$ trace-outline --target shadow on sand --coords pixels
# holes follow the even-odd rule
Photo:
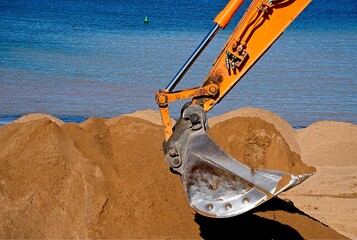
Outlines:
[[[199,234],[205,239],[278,239],[303,239],[303,237],[294,229],[287,225],[282,224],[277,221],[272,220],[257,216],[253,213],[260,212],[282,210],[291,213],[296,213],[310,217],[295,207],[293,204],[278,198],[274,198],[261,205],[253,210],[241,215],[235,217],[222,219],[211,218],[205,217],[196,213],[195,218],[196,223],[199,224],[201,233]]]

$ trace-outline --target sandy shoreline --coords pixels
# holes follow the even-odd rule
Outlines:
[[[199,216],[189,208],[182,190],[179,178],[171,174],[163,160],[162,145],[163,135],[159,112],[148,110],[109,119],[99,119],[91,118],[81,124],[67,123],[47,115],[29,115],[0,127],[0,238],[71,238],[75,237],[98,238],[203,238],[212,235],[212,228],[219,226],[232,235],[249,236],[248,230],[263,228],[270,233],[264,236],[274,237],[281,236],[289,237],[298,236],[305,238],[357,238],[357,126],[349,123],[325,121],[315,123],[302,130],[295,130],[283,119],[271,112],[261,109],[243,108],[209,120],[212,129],[220,133],[219,123],[231,119],[233,125],[244,119],[249,124],[251,118],[258,118],[273,125],[287,143],[291,151],[299,154],[304,163],[317,168],[317,173],[301,185],[262,205],[259,209],[232,219],[216,221]],[[246,226],[240,230],[236,230],[238,225]],[[268,128],[263,122],[261,128]]]

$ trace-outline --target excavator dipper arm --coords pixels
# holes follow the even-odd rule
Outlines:
[[[286,28],[312,0],[253,0],[217,58],[210,72],[200,87],[176,91],[174,89],[183,76],[216,34],[220,28],[225,28],[234,14],[241,5],[244,0],[231,0],[223,10],[214,18],[215,25],[184,65],[164,90],[159,90],[156,94],[156,101],[159,106],[165,133],[164,151],[166,160],[172,169],[180,174],[191,207],[201,214],[212,217],[231,217],[245,212],[257,206],[284,191],[299,184],[314,173],[296,176],[281,171],[252,169],[232,157],[217,145],[205,132],[208,127],[206,113],[226,95],[269,48],[283,32]],[[190,103],[186,104],[181,111],[181,116],[172,128],[168,105],[170,102],[183,99],[192,99]]]

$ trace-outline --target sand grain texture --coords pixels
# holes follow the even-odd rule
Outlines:
[[[350,123],[327,121],[322,121],[313,124],[306,128],[299,130],[296,137],[302,152],[302,158],[305,163],[313,165],[317,168],[317,173],[307,181],[301,185],[285,193],[284,196],[292,200],[297,207],[317,219],[337,230],[341,233],[353,239],[357,239],[357,126]]]
[[[232,237],[270,239],[275,238],[321,238],[340,239],[345,237],[329,227],[303,213],[291,203],[278,198],[273,199],[251,212],[229,219],[210,219],[196,214],[188,205],[179,176],[172,174],[163,159],[162,144],[164,138],[162,126],[152,123],[156,120],[146,120],[131,116],[122,116],[111,119],[103,119],[91,118],[80,124],[72,123],[58,124],[53,119],[43,118],[21,122],[16,122],[0,127],[0,238],[189,238]],[[283,156],[293,156],[291,162],[297,161],[295,154],[289,150],[285,141],[272,125],[258,119],[250,118],[237,118],[231,123],[233,127],[242,121],[246,124],[270,130],[262,132],[255,137],[261,140],[271,130],[277,136],[271,142],[277,141],[276,151],[282,149]],[[266,151],[262,156],[267,159],[274,155],[274,151]],[[242,124],[234,130],[244,132],[246,125]],[[210,130],[219,132],[219,124]],[[153,113],[154,119],[159,115]]]
[[[290,149],[294,152],[300,154],[300,149],[299,145],[296,140],[296,132],[292,126],[287,123],[284,119],[270,111],[264,109],[252,108],[239,108],[241,109],[234,110],[226,113],[220,116],[210,118],[208,121],[210,126],[212,127],[216,124],[221,122],[232,118],[243,117],[255,117],[259,118],[264,121],[273,125],[277,131],[281,134],[284,139],[288,144]]]
[[[273,125],[257,117],[234,117],[216,124],[212,128],[208,130],[208,134],[228,153],[236,159],[253,169],[265,169],[276,170],[290,173],[295,175],[306,174],[315,172],[315,168],[305,165],[301,160],[298,154],[290,150],[289,144],[284,139],[281,134],[277,131]]]

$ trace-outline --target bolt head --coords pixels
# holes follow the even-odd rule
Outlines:
[[[176,157],[173,161],[173,162],[176,166],[180,164],[180,160],[177,158]]]
[[[167,100],[166,96],[162,95],[159,95],[158,98],[158,102],[161,104],[163,104],[167,102]]]
[[[228,210],[230,210],[232,207],[233,206],[229,203],[225,205],[225,209]]]
[[[171,145],[167,148],[168,154],[172,157],[174,157],[178,155],[178,151],[176,147],[177,146]]]
[[[189,114],[189,119],[193,125],[200,123],[200,118],[198,114],[194,113],[190,115]]]
[[[211,86],[209,89],[209,90],[211,94],[215,94],[217,92],[217,88],[215,86]]]
[[[208,211],[212,211],[214,208],[215,207],[211,204],[209,204],[206,206]]]

